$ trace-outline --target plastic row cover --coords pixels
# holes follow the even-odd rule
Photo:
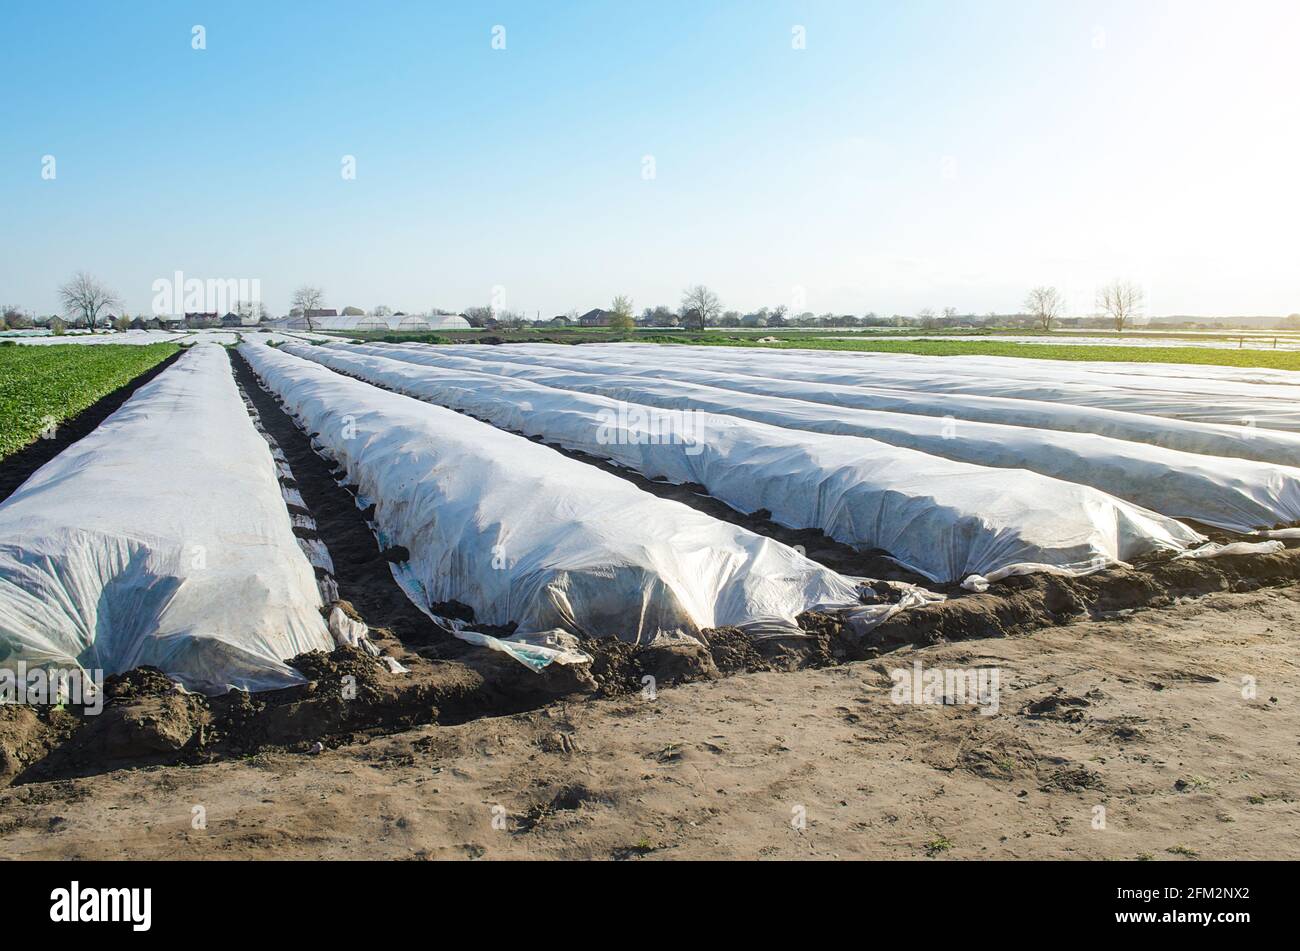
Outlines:
[[[1199,454],[1246,459],[1300,467],[1300,434],[1243,426],[1195,422],[1092,407],[1081,407],[1039,400],[923,392],[864,385],[809,381],[768,362],[780,354],[749,349],[742,352],[752,356],[747,365],[723,364],[701,366],[678,357],[679,348],[673,347],[671,367],[666,369],[662,351],[656,360],[636,353],[631,347],[512,345],[508,347],[438,347],[438,352],[474,358],[592,372],[597,371],[702,383],[740,392],[784,397],[834,406],[996,423],[1057,431],[1084,432]],[[402,344],[391,349],[412,352],[432,349],[415,344]],[[949,363],[967,358],[945,358]]]
[[[200,344],[136,393],[94,431],[39,469],[0,508],[0,663],[121,672],[142,665],[154,665],[190,689],[210,693],[234,688],[257,690],[287,686],[304,679],[281,661],[311,649],[332,650],[334,645],[319,612],[322,605],[313,572],[294,537],[269,448],[256,431],[239,396],[224,349]]]
[[[872,363],[882,364],[886,361],[894,368],[928,371],[942,365],[948,375],[1000,380],[1037,381],[1095,384],[1126,391],[1238,397],[1254,400],[1294,400],[1300,376],[1297,372],[1193,364],[1143,363],[1034,359],[973,354],[952,359],[918,354],[897,354],[866,351],[830,351],[834,364],[845,369],[860,369]],[[790,349],[783,352],[805,356],[826,356],[828,351]]]
[[[644,406],[481,373],[433,368],[331,348],[293,347],[294,352],[387,387],[463,411],[504,428],[540,436],[570,448],[611,459],[646,476],[700,485],[738,511],[769,510],[776,522],[796,528],[818,528],[835,539],[861,549],[882,549],[903,565],[935,581],[958,581],[973,573],[993,578],[1035,569],[1078,575],[1157,550],[1181,550],[1200,537],[1182,524],[1089,488],[1020,470],[998,470],[956,462],[862,438],[790,430],[721,414],[656,412]]]
[[[1126,378],[1114,373],[1091,377],[1070,370],[1070,361],[1062,361],[1057,376],[1029,367],[1018,369],[1013,365],[980,366],[978,357],[923,357],[873,353],[829,354],[825,351],[745,349],[722,347],[674,347],[674,360],[692,366],[716,367],[729,366],[749,373],[819,382],[897,388],[930,392],[1048,401],[1203,422],[1300,431],[1300,412],[1292,397],[1282,395],[1291,388],[1212,381],[1198,382],[1201,392],[1192,391],[1186,382],[1147,376]],[[627,353],[643,360],[662,360],[648,345],[596,344],[592,352]]]
[[[639,490],[626,481],[530,441],[452,411],[352,380],[317,364],[266,346],[245,344],[240,349],[261,378],[340,466],[365,500],[376,505],[374,521],[384,544],[405,546],[410,553],[398,576],[417,605],[435,616],[441,603],[456,601],[473,607],[479,625],[519,625],[512,640],[495,640],[463,630],[461,636],[502,649],[534,667],[573,656],[555,632],[649,642],[660,636],[699,636],[705,627],[737,626],[755,635],[799,633],[793,619],[807,609],[858,604],[856,584],[781,544]]]
[[[1205,456],[1095,435],[847,408],[832,409],[820,403],[738,392],[716,386],[616,373],[616,367],[583,372],[440,354],[438,348],[408,349],[357,347],[355,351],[452,369],[477,370],[665,409],[715,412],[799,430],[865,437],[963,462],[1001,468],[1019,468],[1087,485],[1170,516],[1195,519],[1208,525],[1242,532],[1300,521],[1300,469],[1238,459]],[[736,374],[720,369],[709,375],[712,383]]]
[[[847,369],[874,373],[881,369],[911,373],[940,371],[944,379],[969,378],[999,381],[1098,384],[1120,391],[1243,398],[1251,400],[1294,400],[1300,373],[1186,364],[1152,363],[1148,364],[1066,360],[1049,360],[976,354],[938,357],[921,354],[783,348],[748,351],[806,360],[814,358],[819,368]],[[598,345],[606,349],[651,353],[656,345],[631,343]],[[701,355],[718,356],[718,347],[685,346],[683,351]],[[736,348],[722,348],[732,358],[741,351]]]
[[[1300,386],[1300,371],[1244,366],[1229,366],[1183,363],[1147,363],[1100,361],[1082,361],[1081,365],[1096,373],[1118,373],[1175,378],[1188,378],[1196,380],[1219,380],[1243,383],[1260,383],[1289,386]],[[1004,357],[999,360],[1012,360],[1018,358]],[[1059,361],[1045,361],[1035,363],[1054,363]]]
[[[91,333],[85,332],[56,335],[45,333],[25,335],[13,338],[16,343],[27,345],[52,346],[69,344],[86,345],[145,345],[168,342],[181,342],[185,335],[161,330],[132,330],[109,333],[101,332]]]

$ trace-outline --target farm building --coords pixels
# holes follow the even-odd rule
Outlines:
[[[611,325],[613,313],[604,309],[596,308],[582,315],[578,319],[579,325],[585,327],[607,327]]]

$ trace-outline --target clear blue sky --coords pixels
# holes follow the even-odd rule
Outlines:
[[[149,310],[152,282],[177,270],[196,278],[260,278],[267,306],[282,314],[295,285],[319,283],[332,306],[464,309],[502,287],[505,307],[549,315],[606,304],[616,293],[675,307],[686,284],[711,284],[730,310],[785,304],[797,310],[900,313],[952,305],[965,313],[1016,309],[1031,284],[1056,283],[1068,292],[1075,312],[1090,311],[1095,284],[1119,275],[1144,283],[1152,313],[1280,313],[1300,311],[1300,96],[1295,95],[1300,2],[1210,4],[1190,0],[996,0],[740,2],[362,3],[132,2],[0,5],[0,211],[0,301],[52,312],[58,283],[83,268],[115,287],[131,312]],[[206,50],[191,49],[193,25],[206,27]],[[57,178],[42,180],[42,156],[55,156]],[[356,180],[341,177],[343,156],[356,156]],[[792,49],[792,27],[806,28],[806,49]],[[505,26],[506,49],[492,49],[493,26]],[[655,178],[643,178],[644,156],[654,156]]]

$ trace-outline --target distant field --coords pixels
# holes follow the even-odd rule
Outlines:
[[[1150,345],[1154,334],[1143,334],[1141,346],[1072,344],[1064,333],[1060,344],[1018,343],[1000,340],[995,333],[952,335],[952,340],[897,340],[878,333],[846,340],[844,330],[772,330],[763,334],[714,329],[704,333],[681,331],[639,331],[631,335],[600,328],[561,328],[504,331],[445,331],[434,334],[369,333],[349,335],[361,339],[449,344],[484,342],[545,342],[568,344],[627,341],[650,343],[753,347],[769,349],[797,348],[839,351],[892,352],[936,356],[981,355],[1063,360],[1193,364],[1278,369],[1300,371],[1300,352],[1283,350],[1217,349],[1208,347],[1180,346],[1163,347]],[[760,336],[776,337],[778,343],[757,343]],[[1168,337],[1185,340],[1188,335],[1171,333]],[[915,335],[915,330],[899,332]]]
[[[941,341],[937,340],[912,341],[800,339],[773,344],[758,344],[748,341],[717,341],[705,338],[697,342],[701,344],[752,346],[773,349],[799,348],[838,351],[889,352],[936,356],[981,355],[1076,361],[1097,361],[1151,363],[1172,363],[1293,370],[1300,371],[1300,352],[1287,351],[1216,349],[1183,346],[1173,347],[1143,346],[1047,344],[1025,344],[1004,342],[993,339]]]
[[[118,345],[33,347],[23,346],[0,346],[0,458],[4,458],[35,440],[49,418],[59,423],[75,416],[106,395],[175,353],[179,348],[173,344],[152,344],[143,346]]]

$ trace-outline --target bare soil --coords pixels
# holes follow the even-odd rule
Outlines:
[[[1145,610],[1108,620],[1077,620],[1035,633],[901,650],[872,660],[793,672],[748,673],[618,698],[560,702],[535,711],[354,738],[317,753],[275,750],[205,765],[118,770],[87,778],[22,785],[0,792],[0,825],[8,856],[48,858],[586,858],[642,860],[668,858],[1099,858],[1126,859],[1294,858],[1300,855],[1300,668],[1300,588],[1290,587],[1246,593],[1218,593],[1158,611]],[[1002,676],[999,709],[991,717],[970,706],[895,705],[888,671],[918,662],[932,668],[996,667]]]

